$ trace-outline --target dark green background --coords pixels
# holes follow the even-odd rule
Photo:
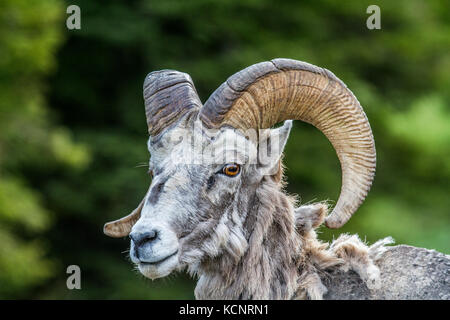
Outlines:
[[[342,232],[356,233],[371,243],[381,237],[393,236],[397,242],[434,249],[450,253],[450,33],[449,1],[331,1],[199,0],[117,1],[1,0],[0,5],[0,298],[74,299],[83,298],[193,298],[194,282],[183,274],[152,282],[145,279],[134,270],[127,257],[128,239],[109,239],[102,234],[103,223],[126,214],[138,204],[150,182],[145,165],[149,156],[146,147],[147,132],[142,97],[142,82],[148,72],[167,67],[190,73],[203,102],[229,75],[249,65],[278,57],[303,60],[329,69],[344,81],[358,97],[370,120],[377,145],[378,163],[374,185],[365,203],[345,227],[336,231],[321,229],[320,237],[328,241]],[[319,131],[297,121],[287,146],[286,158],[289,192],[301,194],[303,202],[337,199],[340,187],[340,170],[338,160],[330,144]],[[72,264],[80,265],[82,272],[82,289],[70,291],[66,288],[66,267]],[[81,30],[66,30],[66,8],[71,3],[81,7]],[[381,30],[368,30],[366,9],[372,3],[381,7]]]

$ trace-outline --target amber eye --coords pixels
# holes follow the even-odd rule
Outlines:
[[[236,164],[226,164],[222,169],[222,173],[228,176],[235,176],[239,174],[240,170],[240,165]]]

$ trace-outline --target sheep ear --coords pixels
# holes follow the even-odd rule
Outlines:
[[[260,171],[263,175],[273,175],[278,171],[279,167],[279,161],[281,157],[291,130],[292,126],[292,119],[284,122],[283,126],[275,129],[266,129],[260,131],[260,135],[258,147],[258,167]]]

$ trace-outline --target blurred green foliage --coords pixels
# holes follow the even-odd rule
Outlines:
[[[149,183],[145,165],[148,160],[146,127],[141,90],[144,77],[149,71],[171,68],[190,73],[203,100],[231,74],[254,63],[280,57],[302,60],[330,69],[349,86],[363,105],[373,129],[378,153],[377,177],[366,202],[345,227],[336,231],[322,229],[321,238],[330,240],[341,232],[357,233],[370,242],[391,235],[400,243],[431,248],[450,254],[450,90],[450,7],[447,1],[341,1],[323,0],[311,2],[254,0],[171,0],[159,1],[135,0],[121,1],[3,0],[0,4],[0,298],[193,298],[194,282],[182,274],[151,282],[135,272],[127,257],[128,239],[108,239],[102,233],[102,223],[124,215],[139,203]],[[285,156],[289,184],[288,191],[299,194],[304,202],[338,198],[340,185],[339,163],[331,145],[321,133],[307,124],[295,123]],[[82,271],[82,290],[69,291],[66,287],[66,266],[78,264]],[[71,3],[81,7],[81,30],[66,30],[66,8]],[[368,30],[366,8],[373,3],[381,7],[381,30]]]

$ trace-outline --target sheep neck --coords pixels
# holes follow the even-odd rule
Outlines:
[[[293,297],[298,287],[299,270],[301,263],[301,239],[295,229],[294,211],[293,206],[294,201],[281,190],[281,185],[268,178],[263,180],[256,190],[249,204],[244,224],[242,228],[247,240],[247,247],[239,259],[226,252],[212,259],[208,259],[202,263],[198,273],[199,277],[195,293],[197,299],[288,299]]]

